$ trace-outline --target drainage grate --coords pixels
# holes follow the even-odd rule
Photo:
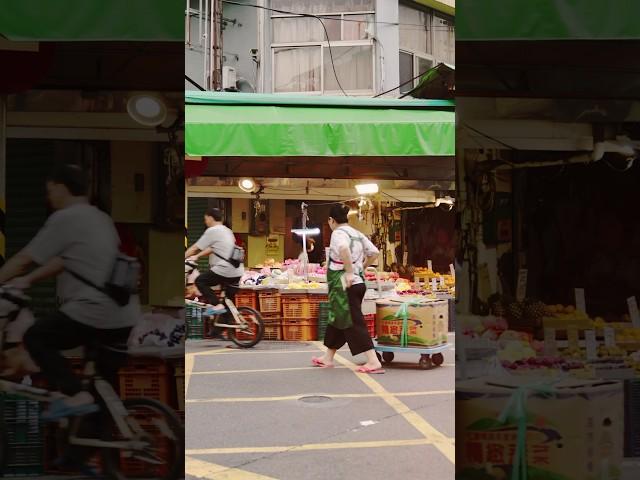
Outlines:
[[[299,400],[305,403],[324,403],[328,402],[332,400],[330,397],[326,396],[304,396],[306,397],[301,397]]]

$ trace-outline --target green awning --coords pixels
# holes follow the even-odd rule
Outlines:
[[[394,100],[362,98],[292,96],[205,92],[185,92],[186,113],[185,140],[187,154],[191,156],[427,156],[453,156],[455,152],[455,121],[454,102],[446,100]]]
[[[46,0],[35,1],[14,0],[4,0],[0,9],[0,35],[12,41],[184,41],[184,26],[185,2],[174,0]]]
[[[613,2],[602,0],[457,0],[456,41],[559,40],[640,40],[640,27],[637,22],[640,17],[640,0],[617,0]]]

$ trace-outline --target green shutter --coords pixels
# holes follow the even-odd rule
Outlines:
[[[54,150],[54,144],[50,141],[26,140],[9,140],[7,146],[6,189],[6,203],[7,211],[6,220],[7,256],[11,257],[28,244],[45,222],[47,213],[45,180],[53,164]],[[51,279],[35,285],[28,293],[32,298],[31,306],[37,319],[56,311],[56,285],[55,280]]]

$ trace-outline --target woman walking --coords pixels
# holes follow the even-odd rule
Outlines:
[[[348,207],[341,204],[332,207],[328,223],[333,232],[331,236],[329,266],[327,273],[330,310],[324,344],[328,349],[323,357],[315,357],[311,360],[316,367],[334,367],[333,361],[337,350],[347,343],[353,356],[364,353],[367,359],[366,363],[356,370],[362,373],[385,373],[376,355],[362,312],[362,302],[367,289],[364,280],[364,270],[378,259],[379,251],[365,235],[348,225]]]

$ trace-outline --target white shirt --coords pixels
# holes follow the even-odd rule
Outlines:
[[[72,271],[97,285],[104,285],[111,273],[118,250],[119,238],[112,220],[109,216],[95,207],[88,204],[75,204],[57,211],[50,216],[44,226],[25,249],[35,262],[41,265],[56,257],[63,257],[64,268]],[[62,305],[60,311],[76,321],[98,329],[111,329],[135,326],[139,318],[139,298],[132,296],[128,305],[120,307],[108,296],[65,271],[57,277],[57,289]]]
[[[243,264],[236,268],[232,266],[226,259],[230,258],[233,253],[236,241],[233,233],[230,229],[223,225],[216,225],[207,229],[199,240],[195,244],[200,250],[204,250],[209,247],[213,248],[213,252],[209,257],[209,263],[211,271],[223,277],[230,278],[242,277],[244,270]],[[224,258],[218,257],[216,253]]]
[[[357,230],[350,226],[342,226],[334,230],[331,236],[330,247],[330,269],[339,271],[344,269],[341,258],[340,249],[345,246],[350,249],[354,275],[354,284],[364,283],[360,276],[364,269],[364,262],[367,257],[379,255],[379,250],[366,236]]]

